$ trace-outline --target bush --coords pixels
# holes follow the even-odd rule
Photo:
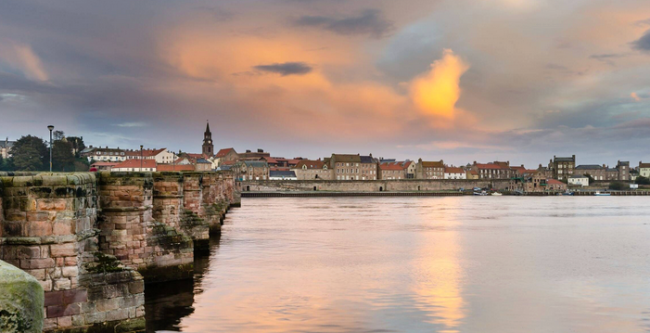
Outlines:
[[[614,190],[624,190],[627,188],[626,184],[625,184],[621,182],[611,182],[609,186],[609,189]]]
[[[650,185],[650,178],[641,176],[640,176],[636,178],[636,184],[643,185]]]

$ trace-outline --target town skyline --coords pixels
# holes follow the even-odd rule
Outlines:
[[[194,133],[210,118],[217,146],[250,149],[262,148],[286,156],[297,154],[315,158],[336,150],[352,153],[374,152],[379,156],[401,159],[437,155],[455,164],[476,160],[509,160],[521,164],[543,163],[551,156],[577,155],[586,163],[644,160],[650,138],[650,89],[646,82],[650,69],[650,3],[641,0],[605,1],[545,1],[529,0],[433,1],[409,0],[402,5],[389,1],[222,1],[215,3],[195,0],[161,6],[153,1],[95,4],[78,1],[55,3],[43,2],[0,3],[0,135],[15,140],[27,133],[46,137],[45,125],[52,124],[65,132],[86,137],[87,143],[131,148],[165,146],[173,150],[194,151]]]

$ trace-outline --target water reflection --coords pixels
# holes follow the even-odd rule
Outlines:
[[[426,321],[435,325],[437,332],[446,333],[454,333],[459,332],[458,328],[461,320],[464,316],[464,302],[461,293],[462,268],[460,264],[460,248],[457,228],[459,224],[452,212],[458,209],[459,200],[441,199],[435,206],[420,206],[420,223],[425,226],[435,226],[440,231],[426,233],[423,241],[418,248],[421,253],[422,260],[416,264],[423,271],[415,287],[415,293],[419,296],[417,304],[421,309],[430,313],[430,318]]]
[[[283,198],[247,199],[242,208],[230,212],[225,222],[221,241],[214,246],[210,258],[197,259],[195,280],[146,288],[148,330],[171,330],[189,333],[210,332],[489,332],[574,332],[579,333],[648,332],[650,293],[650,241],[649,205],[646,198],[615,197],[599,201],[585,197],[554,197],[544,198],[494,197],[416,198]]]
[[[195,295],[199,295],[203,292],[202,285],[204,275],[210,265],[210,256],[216,254],[219,247],[220,235],[211,236],[209,253],[201,256],[195,256],[194,265],[194,278],[190,279],[147,285],[145,289],[145,316],[147,324],[146,333],[154,333],[158,331],[179,331],[179,324],[182,318],[188,316],[194,312],[194,306]]]

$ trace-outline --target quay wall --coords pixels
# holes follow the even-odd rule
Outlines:
[[[503,190],[507,189],[511,186],[511,181],[506,179],[502,180],[431,180],[410,179],[406,180],[374,180],[354,181],[318,180],[300,180],[296,181],[282,180],[272,180],[244,181],[239,183],[240,192],[262,192],[291,191],[325,191],[348,192],[371,192],[394,191],[439,191],[458,190],[459,188],[470,189],[476,187],[485,188],[489,187],[499,190]]]
[[[144,332],[144,284],[192,277],[195,244],[208,243],[210,232],[218,233],[224,216],[229,207],[239,205],[237,189],[230,173],[102,173],[0,173],[0,259],[24,271],[34,277],[44,290],[43,312],[44,316],[43,332],[83,332],[88,330],[103,332]]]

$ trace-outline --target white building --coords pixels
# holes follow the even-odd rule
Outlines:
[[[294,171],[270,171],[269,180],[298,180],[298,179]]]
[[[640,162],[639,165],[639,176],[650,178],[650,163],[646,163]]]
[[[151,159],[147,159],[139,160],[131,159],[118,164],[112,167],[110,171],[113,172],[157,172],[157,165],[155,160]]]
[[[589,186],[589,179],[587,176],[581,175],[574,175],[570,177],[569,176],[568,183],[569,185],[578,186]]]
[[[466,172],[465,170],[461,168],[449,167],[445,167],[444,175],[444,179],[466,179]]]

